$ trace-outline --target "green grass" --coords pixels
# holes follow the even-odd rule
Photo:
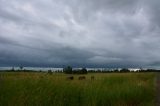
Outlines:
[[[62,74],[55,74],[49,75],[45,73],[21,73],[15,72],[17,73],[0,73],[0,106],[154,106],[155,98],[155,86],[154,82],[155,78],[155,73],[120,73],[100,74],[89,74],[85,75],[87,80],[78,80],[79,75],[74,75],[74,80],[65,80],[68,75]],[[90,77],[93,75],[95,76],[95,80],[91,80]]]

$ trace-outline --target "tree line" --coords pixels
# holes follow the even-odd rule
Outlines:
[[[55,71],[51,70],[48,70],[47,72],[50,74],[54,73],[52,72],[58,73],[73,74],[80,74],[95,73],[121,73],[136,72],[160,72],[160,70],[154,69],[145,69],[145,70],[141,68],[139,70],[133,71],[132,71],[127,68],[118,69],[110,70],[105,69],[107,70],[87,70],[87,68],[75,69],[70,66],[67,66],[62,69],[64,70],[53,70]],[[24,69],[24,67],[20,66],[19,69],[14,69],[14,67],[13,67],[9,70],[1,70],[0,72],[45,72],[45,71],[39,70],[40,71],[30,70]]]

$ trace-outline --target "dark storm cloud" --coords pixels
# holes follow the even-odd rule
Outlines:
[[[160,2],[157,0],[119,0],[121,1],[113,0],[44,0],[29,0],[25,1],[19,0],[0,0],[0,65],[17,66],[21,65],[30,66],[56,66],[71,65],[79,67],[85,66],[102,67],[133,67],[158,66],[160,58],[159,52],[160,52],[160,14],[160,7],[159,9]]]

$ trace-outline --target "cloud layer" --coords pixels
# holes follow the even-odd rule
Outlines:
[[[160,34],[160,0],[121,0],[120,1],[114,0],[44,0],[0,0],[0,66],[17,66],[21,65],[28,66],[44,66],[61,67],[65,65],[71,65],[75,67],[136,67],[155,66],[159,66],[160,60]]]

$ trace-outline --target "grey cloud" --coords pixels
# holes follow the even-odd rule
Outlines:
[[[146,9],[147,14],[148,12],[148,17],[150,18],[153,23],[154,21],[154,24],[159,26],[160,24],[159,17],[160,19],[159,11],[160,13],[160,6],[159,8],[160,1],[159,0],[155,0],[149,1],[151,0],[148,0],[144,1],[144,9]]]
[[[6,0],[0,0],[0,66],[6,65],[10,66],[12,65],[41,66],[55,66],[72,65],[76,67],[115,67],[141,67],[158,65],[160,57],[159,55],[160,49],[159,25],[160,25],[159,7],[160,3],[158,0],[123,0],[119,1],[113,0],[69,0],[71,1],[65,0],[34,0],[36,1],[28,0],[29,1],[14,0],[10,1]]]

